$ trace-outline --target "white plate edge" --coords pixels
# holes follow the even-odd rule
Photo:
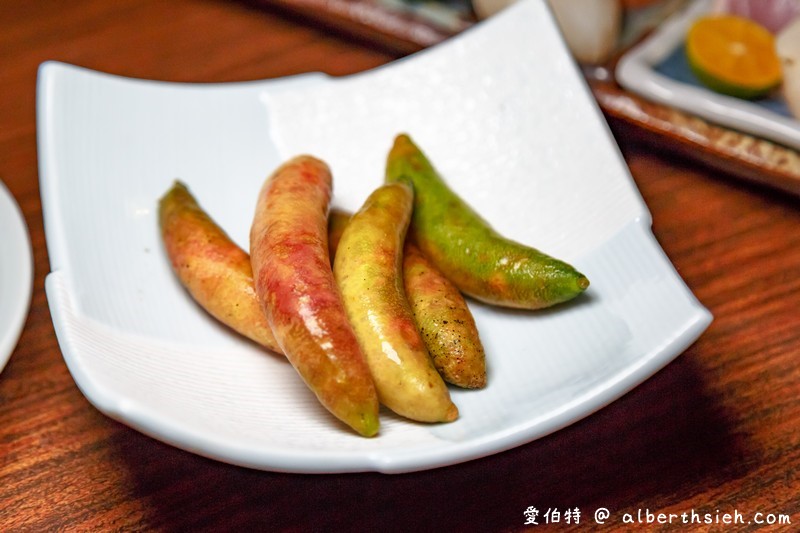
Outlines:
[[[15,349],[21,336],[29,312],[33,290],[33,252],[29,232],[21,209],[11,193],[0,179],[0,203],[6,204],[12,222],[12,226],[9,231],[14,235],[10,240],[19,246],[6,258],[1,261],[15,261],[22,278],[16,286],[16,292],[8,298],[3,297],[3,306],[8,301],[12,302],[10,306],[13,319],[5,331],[0,331],[0,373],[4,369]]]

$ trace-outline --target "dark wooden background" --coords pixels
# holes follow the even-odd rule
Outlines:
[[[612,511],[604,529],[620,529],[623,513],[656,512],[741,513],[748,521],[758,512],[788,515],[793,525],[774,529],[797,530],[800,518],[800,206],[798,198],[738,181],[641,143],[638,131],[611,123],[620,146],[654,219],[654,233],[686,282],[716,318],[706,333],[675,362],[611,406],[560,432],[514,450],[456,466],[412,474],[291,475],[254,471],[210,461],[157,442],[101,415],[83,398],[66,369],[54,333],[42,284],[49,270],[38,185],[35,118],[35,75],[40,62],[53,59],[125,76],[189,82],[219,82],[269,78],[316,70],[344,76],[397,59],[397,53],[335,35],[330,30],[244,3],[210,0],[74,0],[70,2],[9,0],[0,2],[0,177],[20,204],[30,231],[35,257],[35,285],[29,317],[19,343],[0,379],[0,531],[367,531],[500,531],[524,529],[526,507],[540,509],[539,524],[547,508],[581,510],[579,530],[597,528],[591,516],[601,506]],[[755,525],[710,524],[693,529],[727,531],[755,529]]]

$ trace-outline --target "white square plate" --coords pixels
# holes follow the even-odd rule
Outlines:
[[[717,124],[800,149],[800,122],[791,116],[787,104],[778,91],[761,99],[750,101],[717,93],[703,86],[693,75],[684,56],[684,43],[686,34],[693,21],[712,10],[712,0],[696,0],[664,23],[650,36],[624,54],[618,63],[615,72],[616,79],[623,87],[648,99],[699,116]]]
[[[712,319],[680,279],[650,232],[650,217],[608,131],[543,2],[527,0],[442,45],[373,71],[336,80],[317,74],[282,80],[215,85],[176,84],[125,79],[57,63],[45,63],[40,72],[38,103],[41,186],[51,267],[45,286],[61,349],[77,385],[100,411],[156,438],[207,457],[259,469],[296,472],[413,471],[463,462],[523,444],[565,426],[610,403],[667,364],[699,336]],[[470,302],[488,355],[488,388],[478,391],[451,390],[462,416],[455,423],[436,425],[413,423],[383,411],[380,436],[365,440],[342,426],[319,405],[285,360],[233,335],[198,308],[174,278],[158,237],[156,202],[176,178],[183,180],[209,212],[245,250],[256,197],[264,178],[286,158],[305,151],[327,160],[334,173],[334,204],[354,211],[382,181],[386,153],[398,132],[410,132],[455,189],[502,232],[572,262],[592,280],[589,291],[569,304],[542,312],[508,311]]]

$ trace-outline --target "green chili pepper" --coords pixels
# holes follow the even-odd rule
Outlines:
[[[425,254],[462,292],[479,300],[499,306],[528,309],[544,308],[576,297],[589,286],[589,280],[572,266],[531,247],[515,242],[500,235],[447,185],[423,153],[407,135],[403,134],[396,138],[387,160],[386,182],[404,181],[412,184],[415,190],[413,216],[409,232]]]

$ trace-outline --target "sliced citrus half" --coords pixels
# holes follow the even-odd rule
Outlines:
[[[689,29],[686,40],[686,53],[689,64],[693,72],[702,83],[717,92],[741,98],[752,99],[764,96],[780,83],[782,74],[781,64],[776,52],[774,36],[765,28],[752,20],[734,15],[709,15],[697,19]]]

